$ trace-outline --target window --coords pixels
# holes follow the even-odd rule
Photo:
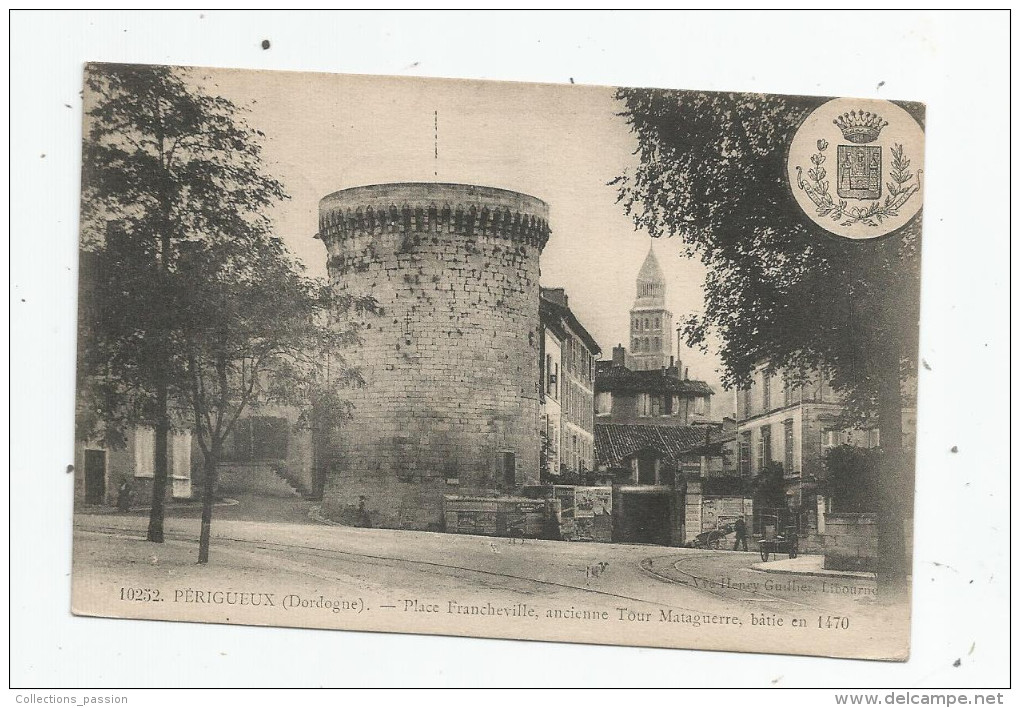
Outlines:
[[[794,435],[793,420],[786,420],[784,423],[784,470],[786,474],[792,474],[794,470]]]
[[[553,383],[555,379],[552,370],[552,356],[547,354],[546,359],[545,371],[546,375],[546,394],[551,396],[553,391]]]
[[[762,410],[765,412],[771,411],[770,380],[769,372],[763,372],[762,377]]]
[[[826,430],[821,432],[821,450],[824,455],[829,449],[836,447],[840,444],[840,430]]]
[[[648,318],[644,318],[643,323],[643,327],[646,331],[647,330],[649,329],[649,320]]]
[[[744,418],[749,418],[752,414],[752,387],[749,387],[743,390],[743,410]]]
[[[695,413],[703,416],[706,412],[706,408],[707,398],[702,396],[695,397]]]
[[[741,433],[739,444],[739,473],[741,477],[746,476],[751,476],[751,431]]]
[[[504,486],[508,487],[512,487],[516,486],[516,476],[515,453],[511,452],[501,452],[498,459],[500,470],[500,475],[503,481]]]
[[[656,317],[654,323],[654,325],[656,330],[660,330],[661,328],[661,321],[660,317]]]
[[[833,398],[833,391],[830,382],[823,377],[821,380],[819,387],[819,400],[825,401]]]
[[[669,393],[664,396],[664,406],[663,415],[672,415],[675,409],[674,404],[675,397]]]
[[[867,437],[868,435],[867,443],[869,448],[875,448],[880,447],[880,437],[878,428],[872,428],[867,431]]]
[[[796,402],[795,389],[796,387],[788,380],[784,380],[784,406],[788,406],[792,405]]]
[[[553,362],[552,387],[552,394],[555,399],[559,399],[560,395],[559,376],[559,362]]]
[[[595,399],[596,415],[607,415],[611,413],[612,407],[612,396],[611,392],[600,392],[596,394]]]
[[[651,415],[651,408],[650,395],[646,393],[638,393],[638,415],[644,417]]]
[[[771,431],[770,426],[764,426],[760,429],[759,438],[757,468],[759,473],[763,471],[768,463],[772,461],[771,452]]]
[[[662,401],[662,397],[657,395],[652,395],[654,396],[649,396],[650,400],[651,410],[651,416],[658,416],[662,415],[662,407],[663,409]]]
[[[231,454],[232,459],[241,461],[271,459],[286,459],[288,455],[289,422],[285,419],[276,417],[252,417],[238,420],[235,424]]]
[[[642,455],[637,458],[638,476],[638,484],[647,485],[652,485],[656,484],[656,459],[650,455]]]
[[[134,477],[139,478],[152,478],[154,474],[155,436],[155,428],[147,427],[136,427],[134,433]]]
[[[660,351],[661,349],[661,339],[660,337],[656,337],[655,336],[653,345],[654,349],[652,350],[656,351]]]

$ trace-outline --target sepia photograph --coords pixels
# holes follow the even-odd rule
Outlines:
[[[924,149],[924,105],[877,100],[220,70],[189,67],[91,64],[85,68],[75,484],[73,610],[83,615],[422,633],[904,660],[909,656],[909,604]]]
[[[596,708],[625,698],[727,705],[1006,705],[1010,690],[1012,548],[1008,14],[994,11],[822,10],[20,10],[9,12],[9,700],[14,704],[254,705],[376,699],[364,689],[413,689],[422,706],[520,700],[502,689],[571,688],[564,696]]]

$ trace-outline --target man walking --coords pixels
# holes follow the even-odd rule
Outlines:
[[[744,518],[741,515],[734,524],[735,534],[735,542],[733,550],[736,551],[742,542],[744,551],[748,551],[747,540],[747,530]]]

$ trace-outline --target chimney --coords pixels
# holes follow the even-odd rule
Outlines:
[[[555,303],[565,308],[568,308],[568,297],[565,292],[565,288],[542,288],[541,291],[542,296],[547,300]]]
[[[612,367],[624,367],[626,363],[626,350],[620,343],[613,348],[612,363]]]
[[[683,378],[684,380],[688,380],[689,376],[688,375],[689,371],[687,367],[684,368],[684,373]]]

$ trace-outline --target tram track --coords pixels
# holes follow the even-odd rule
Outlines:
[[[292,544],[262,539],[257,540],[227,536],[215,536],[214,541],[253,547],[249,553],[262,550],[301,555],[320,560],[349,558],[361,563],[392,567],[399,565],[427,574],[436,574],[448,577],[458,577],[458,573],[481,576],[489,580],[503,580],[584,593],[597,596],[696,613],[700,610],[686,606],[639,597],[583,585],[577,585],[476,568],[470,568],[449,563],[444,563],[315,546]],[[124,527],[111,526],[91,526],[78,528],[76,532],[107,536],[127,537],[143,541],[145,536]],[[194,536],[180,532],[165,531],[164,538],[177,543],[194,543]],[[494,586],[506,590],[506,584]],[[316,577],[324,577],[316,573],[308,573]]]
[[[644,559],[641,563],[642,570],[662,581],[682,585],[699,592],[711,595],[730,602],[752,603],[757,602],[772,602],[826,612],[826,608],[781,596],[756,587],[749,587],[747,583],[732,585],[720,583],[718,570],[713,572],[714,577],[710,577],[705,571],[693,572],[680,566],[691,560],[692,556],[672,554],[665,554]],[[743,569],[750,573],[761,574],[761,572],[749,569]],[[663,572],[662,565],[666,565],[670,571]],[[671,573],[679,574],[679,578],[673,577]],[[661,562],[656,569],[656,561]]]

